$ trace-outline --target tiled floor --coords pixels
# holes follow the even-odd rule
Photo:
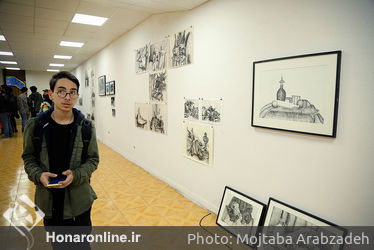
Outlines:
[[[148,173],[105,145],[99,142],[100,162],[98,169],[94,172],[91,183],[99,198],[94,203],[92,210],[92,225],[99,226],[109,225],[118,226],[198,226],[201,218],[210,212],[198,206],[184,197],[175,190],[163,182],[157,179]],[[34,198],[35,185],[29,181],[23,169],[22,152],[22,133],[18,132],[14,138],[6,139],[0,139],[0,211],[1,215],[10,207],[20,200],[21,195],[26,194],[33,202]],[[35,213],[32,207],[23,206],[28,211],[16,210],[12,217],[12,222],[16,224],[24,223],[28,225],[35,219]],[[216,216],[212,214],[203,219],[202,225],[208,226],[215,225]],[[11,223],[2,216],[0,216],[0,225],[8,225]],[[28,217],[31,213],[33,220]]]

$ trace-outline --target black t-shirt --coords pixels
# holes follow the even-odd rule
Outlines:
[[[58,175],[57,179],[64,179],[67,177],[64,175],[61,173],[69,169],[69,158],[70,150],[69,146],[71,142],[71,138],[74,121],[70,124],[62,125],[57,123],[51,118],[49,123],[50,129],[50,134],[51,142],[49,146],[49,158],[50,172]],[[63,219],[63,213],[65,193],[65,188],[61,189],[51,188],[52,196],[53,197],[52,214],[53,219],[59,220]]]

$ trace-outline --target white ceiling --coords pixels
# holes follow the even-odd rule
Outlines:
[[[14,56],[0,56],[0,60],[7,61],[17,61],[20,68],[26,70],[44,71],[48,68],[53,68],[48,63],[64,63],[65,67],[58,69],[70,70],[76,67],[117,38],[153,14],[168,12],[189,10],[209,0],[0,0],[0,34],[4,35],[7,41],[0,41],[0,51],[12,51]],[[75,13],[85,14],[105,17],[109,18],[102,27],[73,23],[71,21]],[[83,42],[86,44],[81,48],[62,47],[58,45],[62,40],[67,41]],[[54,59],[54,54],[72,56],[72,60]],[[0,68],[14,67],[17,65],[8,65],[0,64]]]

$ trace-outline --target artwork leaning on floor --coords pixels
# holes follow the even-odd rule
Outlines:
[[[136,50],[135,51],[135,70],[137,74],[141,74],[147,72],[147,68],[149,57],[149,46],[148,44]]]
[[[150,126],[151,109],[151,105],[146,103],[135,103],[135,126],[138,128],[146,130],[149,130]]]
[[[167,134],[168,120],[167,105],[165,104],[151,104],[150,123],[150,129],[151,131],[163,134]]]
[[[296,239],[304,239],[317,237],[319,240],[323,234],[328,237],[333,236],[337,239],[337,237],[343,237],[347,234],[345,229],[327,221],[282,202],[273,198],[269,198],[268,207],[265,219],[263,233],[270,235],[279,235],[284,238],[293,238],[292,242],[297,244],[279,244],[276,249],[300,249],[329,249],[333,250],[342,249],[342,245],[338,244],[306,244],[309,242],[303,241],[296,241]],[[269,245],[267,249],[274,249],[274,246]]]
[[[196,99],[189,99],[185,98],[184,101],[184,118],[187,119],[194,120],[198,120],[199,118],[199,106],[200,100]]]
[[[193,61],[193,27],[191,27],[186,29],[171,36],[170,41],[170,66],[171,68],[175,68],[191,64]]]
[[[148,66],[147,66],[149,71],[152,72],[158,71],[165,70],[167,69],[168,57],[168,41],[169,40],[165,39],[151,44],[149,50]]]
[[[223,228],[236,236],[239,234],[242,235],[248,235],[248,237],[254,237],[258,232],[258,227],[262,222],[263,217],[265,213],[265,209],[266,205],[250,197],[231,188],[226,186],[224,192],[221,202],[219,211],[217,217],[216,223]],[[255,244],[248,244],[254,248]]]
[[[222,100],[207,100],[203,99],[202,101],[201,99],[201,120],[207,122],[215,123],[219,123],[221,122],[222,112]]]
[[[312,134],[332,137],[336,137],[336,131],[338,108],[339,83],[340,73],[341,51],[333,51],[314,54],[296,56],[253,62],[252,120],[251,126]]]
[[[150,101],[153,102],[167,102],[167,75],[166,71],[160,71],[162,72],[151,73],[149,76],[149,91]]]
[[[183,155],[190,159],[209,166],[213,166],[213,152],[214,148],[213,139],[213,130],[212,126],[189,122],[183,122],[183,138],[182,149]]]

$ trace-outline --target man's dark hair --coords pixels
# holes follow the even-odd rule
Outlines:
[[[80,85],[78,80],[74,75],[69,72],[65,71],[61,71],[53,75],[50,81],[50,88],[53,92],[57,81],[60,79],[66,78],[66,79],[70,80],[76,84],[78,91]]]
[[[37,91],[37,87],[33,86],[31,86],[30,89],[32,93],[35,93]]]
[[[27,87],[23,87],[21,90],[22,93],[26,92],[28,89]]]

